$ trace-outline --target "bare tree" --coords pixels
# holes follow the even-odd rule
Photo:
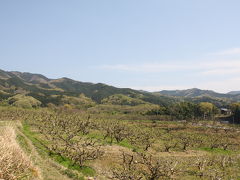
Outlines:
[[[101,157],[103,155],[103,151],[101,151],[101,146],[96,143],[97,142],[90,139],[82,139],[78,141],[69,146],[67,150],[61,153],[63,154],[71,159],[73,163],[73,165],[78,165],[81,167],[83,167],[85,162],[87,161],[94,160]]]
[[[195,139],[192,134],[188,133],[180,133],[176,134],[177,138],[178,136],[179,142],[182,146],[182,150],[186,151],[188,147],[192,146],[195,140]]]
[[[118,143],[124,140],[129,134],[129,132],[125,124],[118,122],[120,121],[106,121],[102,124],[102,128],[105,132],[105,134],[104,139],[108,138],[106,137],[110,138],[110,144],[112,144],[114,139],[118,142],[116,143]]]
[[[153,129],[146,129],[134,128],[133,133],[128,138],[131,143],[131,144],[135,145],[139,147],[143,147],[144,152],[145,151],[149,151],[147,150],[155,143],[156,139],[156,135],[153,133],[155,133]]]
[[[178,163],[179,162],[175,159],[161,159],[155,158],[151,155],[147,155],[142,153],[140,154],[141,158],[140,163],[146,167],[143,170],[143,175],[144,175],[146,179],[151,180],[166,179],[172,179],[177,172],[179,171],[177,167]],[[146,169],[148,170],[145,170]]]
[[[122,152],[122,163],[121,161],[120,167],[113,169],[113,177],[114,179],[125,180],[139,180],[143,179],[143,175],[140,172],[138,167],[138,163],[135,156],[133,154],[129,154],[124,152]]]
[[[170,152],[170,149],[176,148],[176,147],[178,143],[172,134],[167,134],[161,138],[163,140],[164,152]]]

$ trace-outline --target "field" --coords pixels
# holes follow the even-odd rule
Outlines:
[[[103,111],[102,113],[85,110],[83,111],[59,108],[55,109],[46,108],[32,109],[25,109],[10,107],[1,107],[1,144],[4,144],[3,140],[12,143],[6,143],[10,147],[1,146],[1,152],[8,151],[10,155],[9,159],[17,159],[16,164],[9,163],[8,161],[2,160],[1,165],[9,167],[10,171],[4,171],[1,168],[0,177],[4,179],[99,179],[118,179],[122,180],[133,179],[145,179],[149,180],[166,179],[240,179],[240,158],[239,154],[240,138],[240,130],[237,125],[223,124],[216,120],[199,120],[185,121],[163,120],[157,116],[138,115],[138,120],[133,114],[115,113],[110,114]],[[8,172],[9,176],[4,176]],[[1,159],[4,158],[2,154]]]

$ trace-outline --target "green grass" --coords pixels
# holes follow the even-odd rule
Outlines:
[[[111,139],[108,137],[107,136],[104,140],[104,136],[102,134],[96,133],[92,133],[87,135],[85,135],[89,138],[95,139],[100,143],[103,145],[111,145]],[[117,142],[116,140],[113,140],[112,144],[118,145],[124,147],[131,149],[138,149],[135,146],[131,145],[129,141],[125,139],[124,140],[118,143]]]
[[[116,144],[121,146],[124,147],[131,149],[138,149],[136,147],[130,144],[128,140],[124,139],[126,140],[120,141],[122,142],[116,143]]]
[[[124,147],[125,147],[132,150],[138,150],[138,148],[134,146],[126,139],[125,139],[122,141],[118,143],[117,142],[115,139],[113,140],[112,144],[111,144],[111,139],[108,137],[107,136],[104,140],[104,135],[103,135],[99,133],[95,132],[96,133],[93,133],[86,135],[89,139],[90,138],[97,140],[98,142],[99,143],[103,145],[111,145],[115,144],[113,145],[118,145]]]
[[[48,153],[47,149],[46,149],[40,140],[35,137],[36,135],[36,133],[31,131],[30,128],[30,126],[28,124],[24,123],[23,124],[23,130],[22,130],[25,135],[26,137],[27,135],[27,138],[31,140],[32,144],[36,147],[37,152],[42,156],[43,156],[43,157],[47,155]]]
[[[73,162],[68,158],[62,156],[58,154],[51,154],[50,157],[60,164],[67,168],[74,170],[76,170],[80,172],[84,175],[89,176],[94,176],[96,174],[95,170],[90,167],[86,166],[81,167],[78,165],[73,165]]]
[[[31,153],[31,149],[27,141],[24,136],[18,134],[16,138],[17,141],[22,149],[29,154]]]
[[[226,155],[233,154],[233,152],[229,150],[226,150],[218,148],[214,148],[202,147],[204,148],[199,148],[199,150],[206,151],[213,154],[225,154]]]
[[[43,141],[38,138],[38,134],[34,132],[32,132],[29,125],[25,123],[23,123],[23,133],[31,140],[33,144],[36,148],[38,152],[42,157],[46,157],[47,156],[52,159],[56,162],[69,169],[64,171],[64,173],[70,177],[74,177],[74,179],[82,179],[84,178],[80,177],[71,171],[72,170],[76,170],[82,174],[86,176],[93,176],[96,174],[95,170],[90,167],[86,166],[81,167],[78,165],[72,165],[73,163],[70,159],[62,156],[58,154],[50,153],[50,151],[44,146],[46,142]],[[20,136],[20,141],[24,141],[23,140]]]
[[[105,137],[101,134],[97,133],[90,133],[92,134],[84,135],[89,138],[98,140],[98,142],[104,144],[105,143],[104,138]]]
[[[85,166],[80,169],[83,174],[87,176],[95,176],[96,175],[96,171],[90,167],[86,166]]]
[[[82,176],[79,176],[72,172],[71,170],[67,169],[62,171],[61,172],[61,173],[66,175],[70,178],[74,180],[84,180],[86,179]]]

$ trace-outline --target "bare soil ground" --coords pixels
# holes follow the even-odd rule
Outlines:
[[[30,151],[31,152],[26,152],[22,151],[24,154],[31,162],[36,170],[36,176],[33,180],[69,180],[71,179],[61,173],[60,174],[60,170],[64,170],[65,168],[49,159],[50,158],[44,158],[39,155],[35,147],[32,143],[21,131],[18,127],[21,126],[21,123],[16,121],[17,122],[7,122],[1,121],[0,124],[1,132],[5,129],[10,129],[16,134],[15,136],[10,137],[12,138],[11,140],[15,142],[19,149],[25,149],[21,147],[20,147],[16,140],[16,136],[17,135],[22,135],[20,136],[24,137],[26,143],[28,143],[24,145],[27,146]]]
[[[114,166],[115,165],[121,163],[121,160],[122,152],[130,153],[131,155],[131,150],[127,148],[115,145],[106,145],[108,146],[104,146],[103,149],[105,153],[103,157],[97,160],[93,163],[91,164],[97,172],[98,175],[97,179],[103,180],[104,179],[112,179],[111,176],[112,176],[111,171],[111,170]],[[181,152],[159,152],[154,154],[158,157],[180,157],[178,158],[185,157],[183,158],[192,157],[196,157],[203,156],[207,154],[207,152],[201,151],[191,150],[187,150],[189,151]]]

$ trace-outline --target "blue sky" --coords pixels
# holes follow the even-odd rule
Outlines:
[[[76,80],[95,83],[100,82],[120,87],[127,87],[152,91],[167,89],[179,89],[194,88],[210,89],[221,92],[225,92],[233,90],[240,90],[240,10],[240,0],[115,0],[43,0],[39,1],[25,0],[1,0],[0,5],[0,69],[7,70],[16,70],[25,72],[40,73],[51,78],[69,77]]]

